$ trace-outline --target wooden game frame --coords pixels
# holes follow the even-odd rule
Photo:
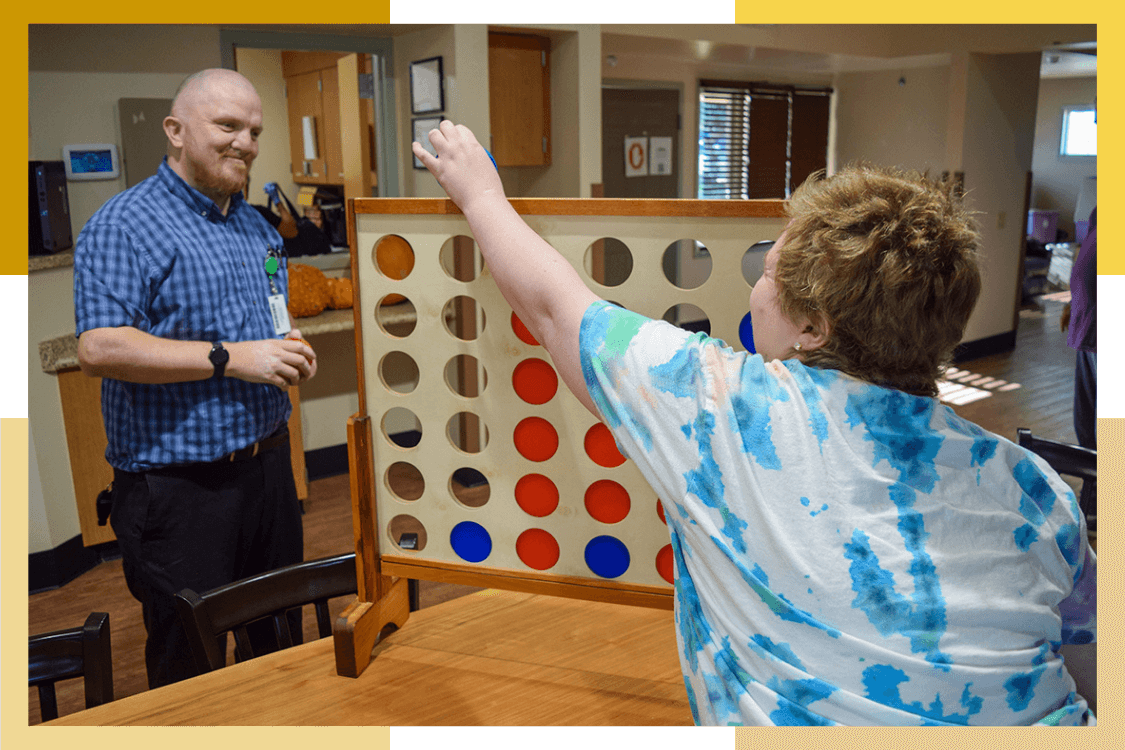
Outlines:
[[[364,353],[366,325],[376,325],[369,310],[379,307],[379,292],[372,294],[363,279],[381,274],[362,267],[373,249],[360,246],[360,223],[388,221],[376,233],[394,234],[397,222],[448,222],[455,216],[459,234],[470,236],[468,226],[456,205],[448,199],[406,198],[373,198],[348,201],[348,229],[351,258],[359,411],[349,419],[347,432],[359,596],[338,618],[334,627],[337,673],[356,677],[369,663],[373,646],[387,625],[403,626],[409,615],[406,579],[419,579],[669,609],[673,607],[671,586],[619,581],[447,560],[426,559],[406,552],[381,537],[377,497],[381,480],[376,474],[376,426],[368,412],[368,376]],[[681,226],[689,234],[721,229],[723,254],[731,257],[730,248],[746,249],[757,240],[776,238],[785,224],[784,202],[779,200],[547,199],[511,199],[514,209],[545,238],[561,222],[580,222],[580,233],[590,241],[614,235],[615,222],[623,232],[660,233],[674,230],[674,237],[682,237]],[[676,292],[687,301],[721,298],[739,288],[729,268],[718,272],[720,279],[693,292]],[[744,301],[712,323],[712,335],[738,345],[738,324],[746,308]],[[613,289],[591,284],[599,294],[655,318],[662,314],[642,299],[616,300]],[[563,255],[575,266],[582,262],[571,252]],[[579,403],[568,392],[565,397]]]

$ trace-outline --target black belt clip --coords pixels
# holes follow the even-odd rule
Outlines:
[[[113,483],[111,482],[106,488],[99,492],[96,498],[96,507],[97,523],[100,527],[106,525],[112,509],[113,501]]]

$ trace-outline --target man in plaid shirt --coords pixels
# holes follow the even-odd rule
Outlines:
[[[146,659],[150,688],[193,676],[192,656],[174,608],[172,595],[187,587],[199,592],[303,559],[301,513],[291,469],[287,425],[291,407],[285,388],[303,383],[317,372],[316,354],[300,337],[286,309],[286,269],[280,236],[243,197],[262,128],[261,102],[252,84],[234,70],[210,69],[192,75],[180,86],[164,124],[169,153],[155,175],[111,199],[89,220],[78,237],[75,253],[75,300],[79,363],[86,374],[102,378],[102,409],[108,440],[106,459],[114,468],[111,522],[120,546],[127,585],[142,605],[147,634]]]

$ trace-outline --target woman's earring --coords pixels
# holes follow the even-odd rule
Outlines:
[[[800,342],[794,343],[794,347],[795,351],[801,351],[802,346]]]

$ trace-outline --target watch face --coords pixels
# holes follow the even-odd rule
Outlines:
[[[226,364],[229,359],[229,352],[219,344],[214,344],[209,356],[212,363],[217,366]]]

